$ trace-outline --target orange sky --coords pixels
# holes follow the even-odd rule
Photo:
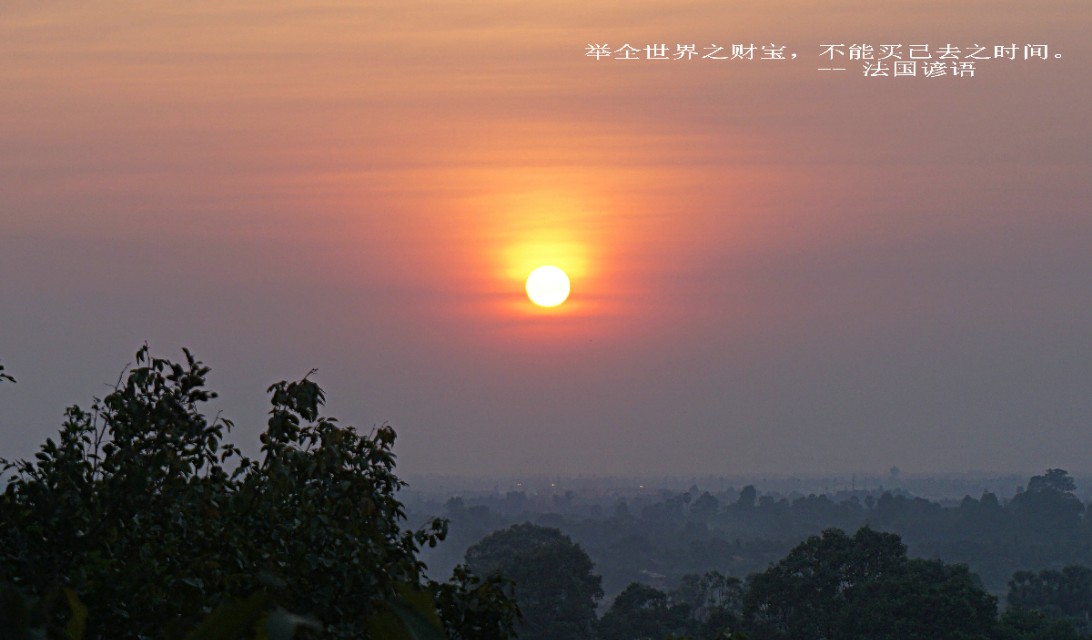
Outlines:
[[[58,426],[62,407],[100,393],[144,340],[165,355],[187,345],[211,365],[227,411],[240,419],[240,439],[255,439],[266,385],[317,366],[336,415],[364,427],[389,420],[399,432],[401,463],[410,472],[620,473],[875,470],[898,464],[906,470],[1091,468],[1074,452],[1092,444],[1092,403],[1085,387],[1092,370],[1092,240],[1090,136],[1092,6],[1086,0],[922,2],[704,0],[689,2],[197,2],[20,2],[4,7],[0,28],[0,358],[21,382],[1,391],[0,422],[21,456]],[[1050,61],[982,61],[973,78],[864,78],[858,61],[843,73],[819,72],[821,45],[830,43],[1049,44]],[[596,61],[584,55],[588,43],[784,44],[798,59],[786,61]],[[521,289],[526,273],[543,262],[566,267],[573,279],[572,300],[554,311],[530,306]]]

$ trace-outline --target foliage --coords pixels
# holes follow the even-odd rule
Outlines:
[[[72,590],[66,588],[50,595],[49,599],[28,597],[24,592],[10,583],[0,583],[0,638],[15,640],[70,639],[83,637],[88,611]],[[62,599],[67,607],[68,619],[64,623],[53,620],[50,614],[57,603],[52,600]]]
[[[1064,469],[1048,469],[1043,476],[1034,476],[1029,480],[1026,490],[1013,497],[1011,507],[1024,525],[1023,529],[1033,531],[1037,536],[1055,539],[1071,538],[1077,534],[1084,506],[1074,494],[1077,485]]]
[[[1076,490],[1076,486],[1075,482],[1064,469],[1053,468],[1047,470],[1045,474],[1041,476],[1033,476],[1029,481],[1026,489],[1028,493],[1048,492],[1061,493],[1071,493]]]
[[[1025,571],[1016,572],[1009,581],[1008,602],[1010,608],[1037,613],[1052,621],[1064,620],[1086,635],[1090,629],[1089,621],[1092,617],[1092,569],[1082,566],[1068,566],[1060,570],[1046,570],[1036,573]]]
[[[739,628],[743,605],[744,593],[743,582],[738,578],[725,576],[714,570],[703,574],[690,574],[683,576],[678,587],[669,594],[671,600],[688,607],[688,623],[689,635],[696,639],[719,639],[731,635],[731,630]]]
[[[454,569],[452,578],[448,583],[439,585],[436,595],[436,601],[449,638],[453,640],[502,640],[515,637],[515,624],[520,616],[519,608],[513,596],[513,586],[511,581],[498,575],[493,575],[483,579],[471,572],[467,566],[459,565]]]
[[[714,571],[703,574],[689,574],[683,577],[678,587],[666,593],[651,586],[635,582],[626,587],[612,602],[610,607],[600,620],[597,631],[598,640],[615,640],[681,638],[692,640],[719,640],[742,637],[740,616],[743,600],[743,584],[738,578],[728,577]]]
[[[715,514],[720,509],[720,503],[713,495],[706,491],[700,494],[690,507],[690,514],[695,517],[701,517]]]
[[[473,604],[478,624],[509,628],[514,610],[502,589],[482,589],[468,573],[455,583],[443,585],[428,579],[417,553],[423,545],[434,546],[446,536],[446,521],[437,518],[418,531],[403,530],[404,511],[395,494],[404,484],[394,473],[394,430],[384,425],[365,437],[321,414],[325,395],[314,381],[281,382],[269,387],[272,404],[259,462],[249,459],[222,439],[233,423],[201,414],[201,404],[216,396],[204,386],[209,369],[186,351],[184,364],[151,357],[144,346],[123,383],[87,411],[70,407],[57,442],[49,438],[32,461],[0,462],[5,472],[15,471],[0,500],[0,570],[20,595],[38,602],[56,602],[59,594],[75,593],[87,607],[86,638],[181,637],[199,624],[270,631],[310,627],[287,611],[301,612],[322,622],[324,638],[443,638],[443,629],[459,629],[465,619],[438,619],[436,598],[443,613]],[[45,606],[42,629],[75,619],[61,606]]]
[[[1039,611],[1032,611],[1017,607],[1009,607],[1001,617],[997,636],[999,640],[1077,640],[1082,637],[1076,630],[1073,625],[1063,620],[1051,619]]]
[[[967,639],[987,638],[993,631],[997,602],[977,585],[965,566],[944,565],[938,561],[907,560],[905,547],[898,536],[863,528],[851,537],[839,530],[827,530],[820,536],[813,536],[793,549],[786,558],[762,574],[752,576],[745,599],[744,617],[754,638],[803,640],[836,638],[855,639],[925,640],[938,638]]]
[[[3,373],[4,369],[4,365],[0,364],[0,382],[7,382],[16,383],[15,378],[8,374]]]
[[[486,576],[502,575],[515,582],[515,596],[523,617],[516,629],[521,640],[581,640],[590,636],[594,625],[596,604],[603,594],[600,577],[592,573],[593,563],[586,553],[558,530],[526,523],[492,533],[467,551],[466,562],[473,571]]]
[[[616,597],[608,610],[599,621],[597,636],[600,640],[659,640],[672,634],[682,632],[686,624],[689,608],[685,605],[673,604],[669,602],[667,594],[652,587],[639,583],[632,583]]]
[[[1030,487],[1008,501],[989,491],[947,504],[910,495],[900,490],[871,489],[825,495],[760,494],[752,507],[738,506],[752,498],[751,491],[729,488],[718,493],[705,493],[693,486],[687,493],[695,498],[688,505],[678,491],[645,491],[621,500],[612,493],[581,493],[571,500],[546,492],[536,495],[519,491],[452,500],[445,510],[443,502],[410,504],[420,514],[442,513],[451,519],[451,538],[438,552],[430,554],[431,562],[449,568],[462,560],[464,549],[495,530],[526,521],[559,528],[576,541],[594,558],[608,596],[619,593],[629,583],[642,580],[642,571],[662,574],[673,585],[684,575],[715,570],[738,577],[762,571],[785,556],[798,542],[831,527],[854,532],[862,526],[898,534],[916,556],[967,564],[981,578],[987,591],[1003,596],[1010,576],[1017,570],[1039,570],[1077,564],[1092,566],[1092,511],[1087,511],[1070,488],[1075,484],[1065,471],[1052,469],[1023,482]]]

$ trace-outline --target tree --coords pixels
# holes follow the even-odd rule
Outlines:
[[[846,638],[885,640],[929,640],[941,638],[949,640],[987,640],[994,632],[997,600],[983,590],[965,565],[946,564],[938,560],[913,559],[906,562],[901,570],[880,578],[861,588],[845,615]]]
[[[739,578],[725,576],[714,571],[703,574],[689,574],[682,577],[678,587],[669,593],[669,599],[673,602],[688,607],[688,635],[696,640],[709,638],[722,639],[741,626],[740,621],[743,604],[743,585]]]
[[[708,492],[703,492],[694,502],[691,506],[690,511],[692,515],[699,517],[708,517],[716,514],[720,507],[719,500]]]
[[[1053,468],[1047,470],[1043,476],[1033,476],[1029,481],[1026,491],[1030,493],[1041,492],[1070,493],[1076,491],[1076,486],[1075,482],[1064,469]]]
[[[526,523],[491,533],[466,552],[466,564],[476,573],[484,576],[503,575],[515,583],[515,598],[523,615],[517,629],[520,640],[582,640],[591,636],[596,617],[595,612],[597,602],[602,598],[601,577],[592,573],[593,563],[583,549],[558,530]]]
[[[744,617],[755,639],[809,640],[851,639],[930,640],[937,638],[969,640],[988,637],[994,629],[997,601],[978,586],[974,577],[963,565],[946,565],[938,561],[907,560],[906,548],[897,535],[877,532],[865,527],[852,537],[834,528],[801,543],[776,565],[750,579],[744,605]]]
[[[1046,570],[1036,573],[1021,571],[1014,573],[1010,581],[1007,599],[1010,608],[1039,613],[1051,621],[1064,620],[1086,634],[1090,626],[1089,621],[1092,617],[1092,568],[1072,564],[1060,570]]]
[[[1034,476],[1029,480],[1026,490],[1013,497],[1010,505],[1021,526],[1037,537],[1055,541],[1073,536],[1077,534],[1084,506],[1074,494],[1077,485],[1064,469],[1048,469],[1044,475]]]
[[[686,605],[672,604],[665,593],[648,585],[634,582],[625,588],[614,600],[599,622],[597,633],[598,640],[660,640],[672,634],[682,632],[687,622],[689,609]]]
[[[241,602],[249,613],[298,612],[321,622],[324,638],[398,637],[412,628],[422,638],[460,637],[469,624],[511,629],[514,611],[500,582],[480,583],[464,574],[448,585],[429,580],[417,555],[421,545],[436,545],[446,535],[446,522],[437,518],[421,531],[403,530],[404,510],[394,493],[404,484],[394,473],[394,430],[384,425],[365,437],[320,414],[325,399],[321,388],[310,379],[270,386],[272,404],[259,462],[222,441],[232,422],[205,416],[199,408],[216,394],[204,388],[209,369],[186,350],[184,364],[151,357],[146,346],[137,352],[137,365],[117,388],[87,411],[70,407],[57,442],[49,438],[32,461],[2,462],[3,470],[16,472],[0,499],[0,571],[28,601],[38,602],[35,623],[44,628],[78,619],[83,605],[87,638],[180,637],[200,623],[213,624],[241,616],[229,603]],[[474,616],[463,614],[460,604],[476,598]]]
[[[746,485],[740,492],[740,493],[735,506],[742,509],[754,509],[757,499],[757,489],[752,485]]]
[[[1072,625],[1063,620],[1051,619],[1040,611],[1032,611],[1017,607],[1009,607],[1000,619],[998,640],[1079,640],[1081,637]]]

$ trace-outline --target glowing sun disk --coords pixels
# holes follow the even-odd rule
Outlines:
[[[565,272],[556,266],[542,266],[531,272],[526,281],[526,291],[530,300],[537,305],[544,307],[554,307],[559,305],[567,299],[570,293],[570,281]]]

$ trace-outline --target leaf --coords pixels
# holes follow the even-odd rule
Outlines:
[[[442,625],[438,616],[436,604],[431,593],[407,584],[403,583],[398,585],[397,590],[400,597],[393,604],[405,606],[415,613],[431,626],[440,629]]]
[[[249,633],[259,622],[271,606],[272,598],[267,592],[259,592],[246,600],[222,605],[216,609],[192,632],[187,636],[185,640],[235,640]]]
[[[319,622],[311,618],[294,614],[278,608],[268,616],[265,627],[267,640],[291,640],[298,629],[303,628],[311,629],[322,632],[323,627]]]
[[[79,599],[75,592],[70,588],[65,587],[63,591],[72,615],[66,627],[66,630],[71,640],[81,640],[85,633],[88,614],[88,609]]]
[[[396,600],[383,603],[382,608],[369,619],[367,624],[370,635],[387,640],[446,640],[430,594],[403,587],[399,589],[401,596]]]

